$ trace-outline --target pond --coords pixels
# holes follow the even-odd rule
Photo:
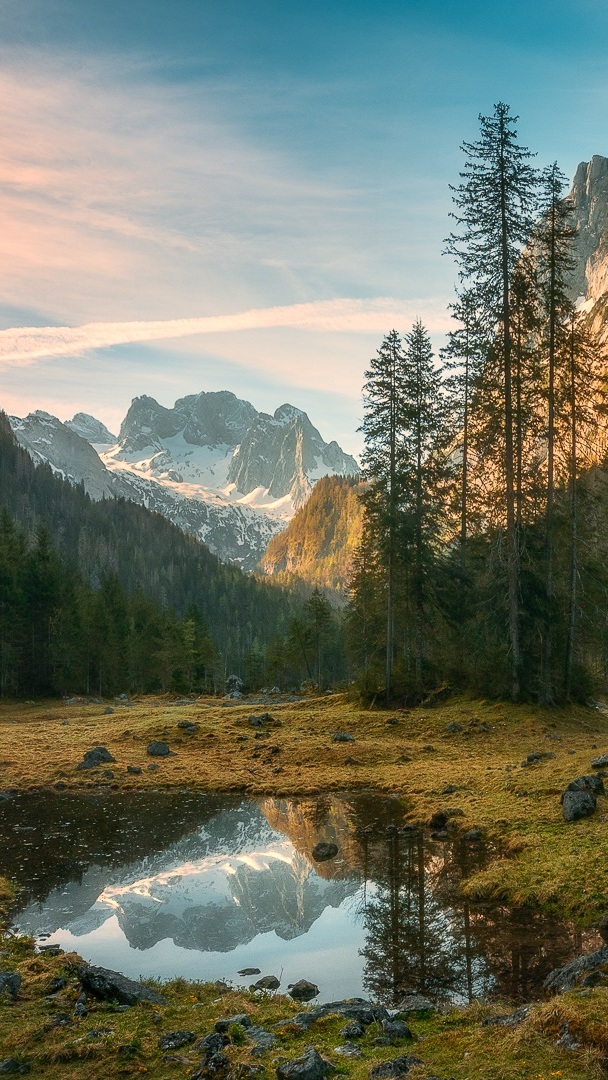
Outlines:
[[[461,880],[485,865],[492,854],[479,842],[433,840],[404,824],[404,804],[396,798],[351,794],[302,799],[236,797],[161,792],[120,794],[19,794],[2,802],[0,820],[0,871],[21,886],[21,906],[14,919],[18,930],[131,976],[217,980],[248,986],[262,975],[276,974],[283,990],[302,977],[320,986],[319,1001],[366,995],[392,1005],[411,990],[460,1003],[495,995],[519,1001],[538,997],[545,974],[596,942],[563,921],[531,910],[468,903],[460,892]],[[337,857],[317,863],[311,853],[319,840],[337,844]],[[239,976],[243,968],[258,968],[261,975]]]

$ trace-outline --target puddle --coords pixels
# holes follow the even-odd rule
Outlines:
[[[0,872],[20,884],[22,905],[14,919],[20,931],[128,975],[225,981],[246,986],[260,976],[239,977],[241,968],[259,968],[261,975],[276,974],[283,990],[302,977],[320,986],[319,1002],[350,996],[370,996],[392,1005],[411,989],[460,1003],[496,994],[517,1001],[537,997],[547,972],[595,944],[595,936],[577,931],[568,923],[527,909],[468,904],[459,892],[461,880],[486,864],[491,854],[479,843],[431,840],[404,827],[402,802],[374,795],[336,795],[298,800],[133,792],[127,795],[19,795],[3,803],[0,824]],[[337,857],[316,863],[311,852],[320,840],[338,845]]]

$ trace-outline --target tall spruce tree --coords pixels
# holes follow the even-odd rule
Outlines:
[[[554,570],[556,482],[559,478],[556,463],[558,447],[560,401],[567,401],[572,394],[571,376],[573,339],[570,331],[573,307],[568,288],[573,267],[572,247],[575,234],[572,223],[572,204],[564,198],[566,179],[554,162],[543,171],[541,192],[543,213],[535,230],[533,244],[538,270],[539,295],[542,320],[541,342],[545,369],[546,431],[547,462],[546,468],[545,541],[546,566],[545,572],[546,608],[541,695],[545,703],[550,704],[555,700],[556,689],[554,675],[554,629],[556,614]]]
[[[435,606],[435,586],[437,553],[445,507],[446,484],[449,472],[446,451],[447,436],[446,415],[440,373],[434,364],[430,336],[419,319],[405,339],[402,415],[403,429],[402,437],[403,459],[401,468],[400,491],[402,522],[401,560],[407,565],[413,620],[413,628],[415,688],[419,695],[423,689],[425,659],[428,652],[428,636],[429,617]]]
[[[385,338],[365,374],[365,383],[363,388],[364,416],[361,428],[365,441],[362,463],[369,484],[363,496],[370,529],[375,537],[385,575],[384,585],[386,601],[385,693],[388,701],[391,697],[394,657],[395,596],[399,533],[399,509],[401,494],[401,473],[403,462],[403,438],[404,357],[401,339],[397,331],[392,330]]]
[[[479,320],[492,338],[499,389],[495,399],[500,415],[502,439],[502,471],[508,595],[508,627],[511,661],[511,694],[517,700],[521,691],[520,584],[520,538],[517,518],[516,487],[518,445],[516,386],[514,376],[514,347],[512,278],[531,233],[537,205],[537,173],[530,163],[531,153],[517,142],[516,117],[511,116],[509,105],[499,102],[491,116],[480,116],[480,136],[476,142],[463,144],[466,161],[460,184],[452,189],[458,230],[449,237],[446,250],[456,258],[462,282],[474,298]]]

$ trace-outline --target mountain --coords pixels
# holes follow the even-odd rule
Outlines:
[[[117,437],[109,431],[105,425],[94,417],[89,414],[78,412],[71,420],[66,422],[66,426],[93,445],[109,446],[114,445],[117,441]]]
[[[296,578],[308,584],[345,594],[350,576],[353,555],[361,539],[363,523],[363,509],[359,495],[361,484],[356,477],[333,476],[319,479],[309,499],[297,512],[288,527],[271,540],[260,562],[260,569],[265,575],[274,577],[283,582],[290,582]]]
[[[45,461],[36,464],[36,453],[19,445],[6,416],[0,412],[0,511],[4,509],[31,537],[42,527],[47,529],[56,544],[86,581],[96,589],[104,578],[115,575],[129,594],[139,586],[147,596],[182,615],[192,603],[198,606],[228,671],[239,670],[254,641],[263,645],[289,620],[292,605],[281,589],[265,584],[234,566],[225,565],[201,543],[159,514],[124,498],[94,499]],[[44,414],[35,421],[39,446],[44,446],[42,439],[51,439],[58,425],[59,437],[69,437],[70,445],[91,453],[95,462],[94,451],[86,442],[55,419]]]
[[[219,558],[253,570],[272,536],[280,532],[307,498],[319,477],[339,473],[357,475],[358,463],[333,441],[326,444],[305,413],[286,403],[269,416],[227,391],[190,395],[178,400],[170,410],[148,396],[135,398],[122,424],[117,441],[96,418],[80,413],[66,424],[46,413],[36,412],[22,419],[13,417],[11,423],[17,439],[37,461],[47,460],[53,469],[74,483],[82,483],[93,499],[115,496],[130,499],[158,512],[183,529],[200,538]]]

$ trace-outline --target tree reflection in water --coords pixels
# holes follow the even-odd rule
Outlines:
[[[366,892],[362,909],[367,941],[361,953],[365,960],[364,985],[373,998],[393,1006],[409,991],[458,1002],[470,1002],[476,997],[494,995],[518,1001],[537,996],[547,973],[584,948],[584,935],[564,921],[531,908],[510,909],[501,905],[471,904],[462,891],[462,881],[486,864],[489,856],[483,845],[460,839],[448,842],[429,841],[423,833],[393,826],[361,831],[362,860],[372,881]]]

